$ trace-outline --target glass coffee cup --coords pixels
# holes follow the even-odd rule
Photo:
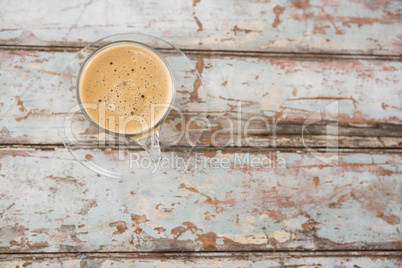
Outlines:
[[[174,76],[171,68],[163,56],[153,48],[143,43],[132,41],[118,41],[101,46],[89,56],[81,67],[78,75],[76,95],[81,111],[88,121],[100,130],[113,136],[125,138],[129,141],[134,141],[143,147],[153,161],[158,161],[161,156],[159,137],[160,128],[170,111],[175,99],[176,94]]]

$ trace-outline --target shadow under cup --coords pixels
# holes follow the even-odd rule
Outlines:
[[[175,98],[176,92],[175,87],[174,76],[171,68],[165,58],[157,51],[151,47],[140,42],[128,41],[119,41],[106,44],[95,51],[86,59],[79,72],[77,83],[77,90],[76,94],[79,106],[86,119],[90,121],[90,123],[100,130],[110,135],[126,139],[129,143],[134,141],[135,142],[145,149],[152,161],[157,162],[161,157],[161,151],[159,139],[159,134],[161,126],[172,108]],[[171,83],[170,90],[171,95],[170,103],[153,104],[155,105],[152,107],[159,106],[165,107],[163,114],[158,116],[158,120],[155,120],[155,116],[151,116],[151,121],[149,125],[147,123],[146,128],[142,128],[141,131],[133,133],[117,132],[113,131],[109,128],[105,128],[101,126],[91,118],[86,109],[97,109],[99,113],[101,109],[101,105],[92,103],[83,103],[81,96],[82,89],[81,86],[84,74],[91,61],[100,53],[108,49],[120,46],[129,46],[144,49],[151,53],[163,63],[168,71]],[[133,89],[125,89],[129,91]]]

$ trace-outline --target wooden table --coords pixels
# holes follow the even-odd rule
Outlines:
[[[348,1],[314,0],[270,1],[251,0],[227,1],[198,0],[150,1],[43,1],[0,2],[0,59],[0,115],[0,266],[9,267],[101,267],[163,266],[276,267],[322,266],[337,267],[402,267],[402,179],[400,171],[402,143],[402,79],[402,3],[396,0]],[[237,155],[249,153],[252,158],[268,157],[275,163],[284,158],[286,168],[274,167],[266,169],[251,166],[219,168],[209,165],[202,169],[172,170],[167,174],[148,180],[130,178],[114,179],[98,175],[81,165],[64,147],[57,135],[52,119],[52,98],[61,72],[78,51],[87,44],[105,36],[122,32],[140,32],[159,36],[175,44],[187,54],[205,79],[210,95],[207,115],[214,124],[201,137],[196,152],[205,160],[228,158],[233,162]],[[302,134],[303,125],[311,114],[334,102],[338,104],[337,133],[327,129],[330,119],[324,116]],[[236,116],[239,106],[241,122],[234,139],[228,142],[224,133],[216,137],[217,147],[212,142],[212,133],[228,126],[222,116]],[[246,119],[256,115],[264,118],[246,135],[242,130]],[[325,160],[339,157],[336,165],[330,165],[315,157],[310,150],[321,153]],[[189,95],[196,102],[199,82],[194,81]],[[277,123],[275,132],[265,127],[263,119]],[[175,127],[173,119],[167,125]],[[256,147],[249,146],[250,139]]]

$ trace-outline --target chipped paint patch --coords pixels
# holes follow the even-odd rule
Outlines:
[[[267,93],[264,95],[261,101],[261,104],[262,110],[274,110],[280,108],[282,105],[282,89],[280,84],[277,84]]]
[[[242,234],[236,234],[220,233],[222,234],[217,234],[219,238],[220,237],[224,237],[232,240],[237,243],[243,244],[247,244],[264,245],[268,243],[268,239],[266,234],[263,233],[259,234],[248,235]]]
[[[280,243],[284,243],[291,239],[291,234],[287,232],[281,231],[274,231],[268,236],[272,238],[273,238]]]
[[[240,29],[254,31],[263,31],[265,27],[265,25],[264,21],[260,20],[239,20],[237,23],[238,28]]]
[[[398,237],[391,237],[387,238],[387,241],[392,242],[402,242],[402,236]]]
[[[13,261],[2,262],[2,267],[7,268],[13,268],[20,267],[24,267],[26,263],[26,261],[17,260],[13,260]]]
[[[280,15],[284,12],[286,8],[279,5],[276,5],[273,9],[273,11],[275,15],[275,19],[273,24],[272,25],[273,28],[277,28],[281,22],[280,17]]]

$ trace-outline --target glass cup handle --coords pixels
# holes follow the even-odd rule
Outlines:
[[[150,134],[150,135],[143,137],[140,138],[136,140],[139,145],[143,147],[148,154],[152,161],[155,162],[159,161],[161,157],[161,151],[159,139],[159,131],[155,131]]]

